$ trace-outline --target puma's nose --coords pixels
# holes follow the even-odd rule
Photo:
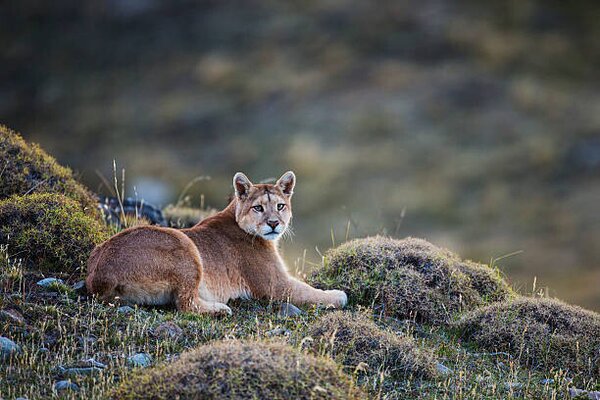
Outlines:
[[[279,224],[279,221],[275,220],[269,220],[268,222],[267,220],[267,225],[271,227],[274,231]]]

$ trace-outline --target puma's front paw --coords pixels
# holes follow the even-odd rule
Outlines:
[[[329,296],[330,300],[328,305],[332,305],[336,308],[343,308],[347,303],[348,299],[346,293],[342,291],[338,290],[327,290],[326,292]]]

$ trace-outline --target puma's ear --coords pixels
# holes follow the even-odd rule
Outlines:
[[[290,196],[293,194],[293,190],[295,185],[296,179],[294,172],[288,171],[282,175],[279,179],[276,184],[281,190],[284,194]]]
[[[240,172],[239,172],[234,175],[233,181],[233,185],[235,192],[236,196],[241,199],[245,198],[248,194],[249,190],[252,186],[252,184],[246,175]]]

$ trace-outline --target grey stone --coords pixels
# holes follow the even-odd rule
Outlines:
[[[127,314],[133,313],[135,310],[135,309],[129,306],[120,306],[122,307],[118,307],[117,311],[118,313]]]
[[[541,384],[545,385],[549,385],[554,384],[554,379],[549,378],[545,378],[540,381]]]
[[[504,385],[507,390],[517,390],[521,388],[522,386],[522,384],[518,382],[505,382]]]
[[[280,327],[279,327],[277,328],[276,328],[266,332],[266,335],[270,337],[277,336],[286,335],[284,336],[288,336],[292,333],[287,329],[285,329]]]
[[[575,398],[573,397],[587,396],[588,399],[593,400],[600,400],[600,391],[588,391],[580,389],[574,388],[569,388],[569,396]]]
[[[57,392],[68,390],[77,391],[79,391],[79,386],[74,383],[68,380],[63,380],[56,382],[53,387],[53,389]]]
[[[103,369],[96,367],[73,367],[67,368],[63,367],[59,367],[59,370],[62,375],[72,377],[83,375],[84,376],[97,375],[101,373]]]
[[[9,339],[5,337],[0,336],[0,360],[7,360],[12,356],[18,354],[20,351],[20,347],[16,343]]]
[[[173,339],[177,339],[183,334],[183,330],[179,326],[172,322],[165,322],[160,324],[153,330],[154,336],[167,339],[168,338]]]
[[[440,363],[436,363],[436,368],[437,372],[441,375],[450,375],[452,372],[452,370],[444,365]]]
[[[101,362],[97,361],[92,358],[89,358],[89,359],[82,361],[82,364],[86,366],[100,368],[100,369],[104,369],[108,366],[107,365]]]
[[[144,368],[150,366],[152,362],[152,360],[151,356],[146,353],[138,353],[134,355],[129,357],[128,357],[127,361],[130,366],[135,367],[140,367]]]
[[[64,284],[64,281],[56,278],[50,277],[51,278],[46,278],[41,280],[37,282],[37,285],[45,288],[49,288],[56,284]]]
[[[11,309],[6,309],[4,310],[0,310],[0,320],[7,321],[17,325],[24,325],[25,321],[24,322],[24,317],[18,311]]]
[[[85,281],[81,280],[72,285],[72,289],[77,292],[80,293],[86,293],[87,291],[85,283]]]
[[[303,314],[303,313],[304,312],[294,305],[290,303],[283,303],[280,307],[278,314],[279,317],[284,318],[291,317]]]

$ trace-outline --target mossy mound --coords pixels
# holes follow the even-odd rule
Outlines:
[[[364,362],[368,366],[367,375],[379,378],[381,372],[393,379],[401,379],[410,376],[429,379],[435,377],[436,373],[435,357],[431,351],[420,347],[416,341],[410,336],[400,336],[392,332],[381,329],[371,320],[367,316],[357,313],[338,311],[323,316],[313,323],[309,330],[309,334],[314,340],[312,349],[319,353],[327,353],[338,363],[356,368]]]
[[[456,312],[476,307],[489,302],[503,300],[510,296],[511,290],[495,270],[486,266],[460,260],[457,256],[448,251],[437,247],[421,239],[409,238],[401,240],[378,236],[369,238],[353,240],[331,250],[326,254],[323,267],[314,271],[307,281],[315,286],[328,289],[333,288],[348,292],[350,303],[372,306],[390,316],[401,318],[413,318],[421,322],[432,323],[449,323]]]
[[[43,272],[61,272],[70,274],[82,270],[92,249],[97,244],[108,238],[107,227],[97,219],[85,213],[77,202],[62,195],[56,194],[42,193],[23,196],[14,196],[0,201],[0,243],[8,244],[10,253],[25,260],[27,266]]]
[[[114,391],[111,398],[118,399],[264,399],[354,399],[365,398],[363,393],[352,385],[351,380],[330,360],[300,353],[287,345],[279,343],[226,341],[203,346],[183,354],[177,361],[143,371],[124,382]]]
[[[600,314],[552,299],[538,299],[521,297],[512,301],[493,304],[470,312],[463,316],[455,325],[462,331],[462,337],[492,351],[503,351],[510,354],[521,363],[530,367],[547,370],[562,368],[579,375],[600,377]]]
[[[71,170],[58,164],[54,158],[49,155],[36,144],[29,144],[17,133],[3,125],[0,125],[0,158],[1,162],[0,169],[0,199],[4,199],[14,195],[23,195],[33,193],[56,193],[64,195],[78,202],[85,211],[91,215],[99,215],[97,208],[97,203],[92,193],[74,179],[73,174]]]

